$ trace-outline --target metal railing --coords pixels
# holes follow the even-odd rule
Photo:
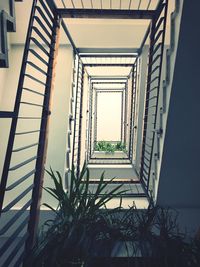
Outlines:
[[[91,157],[93,148],[92,139],[92,134],[93,130],[92,132],[93,122],[93,112],[92,114],[93,106],[93,85],[91,82],[90,84],[89,101],[89,127],[90,125],[89,129],[90,129],[88,133],[88,152],[89,150],[88,157],[88,162]]]
[[[66,161],[66,184],[68,187],[69,183],[69,179],[68,174],[70,173],[72,166],[72,152],[73,146],[72,148],[73,143],[74,131],[74,126],[75,108],[76,90],[76,76],[78,72],[79,71],[75,68],[78,68],[78,64],[76,64],[78,61],[78,57],[75,53],[74,55],[73,67],[72,80],[71,93],[70,104],[70,108],[68,122],[69,127],[68,129],[67,138],[68,144],[67,144]]]
[[[167,14],[168,0],[162,0],[159,4],[154,18],[151,23],[150,40],[149,58],[148,67],[148,71],[146,89],[146,94],[144,115],[143,136],[142,150],[141,161],[140,176],[147,193],[150,194],[149,189],[149,183],[151,172],[151,168],[153,153],[153,149],[155,137],[156,127],[156,122],[158,110],[158,102],[159,96],[161,75],[164,44],[166,24]]]
[[[32,8],[30,18],[19,80],[7,148],[0,186],[0,236],[9,236],[0,249],[0,261],[2,267],[10,266],[11,262],[15,266],[20,266],[24,258],[33,245],[38,223],[40,202],[44,170],[44,165],[46,153],[48,128],[48,120],[50,113],[50,103],[52,92],[53,82],[54,62],[56,51],[57,34],[59,27],[59,22],[53,4],[50,7],[46,0],[33,0]]]
[[[75,108],[74,127],[73,146],[72,157],[72,161],[76,170],[77,175],[78,175],[80,171],[80,167],[81,147],[81,142],[82,122],[82,115],[83,95],[83,84],[84,72],[84,68],[81,60],[79,58],[78,65],[77,77],[76,88],[76,93]]]
[[[136,97],[137,82],[138,66],[138,57],[137,60],[136,60],[132,70],[132,80],[131,97],[131,108],[130,125],[129,148],[129,157],[132,162],[133,155],[133,151],[134,135],[135,119],[136,121],[135,115]]]

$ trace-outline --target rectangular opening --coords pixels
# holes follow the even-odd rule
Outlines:
[[[122,133],[122,92],[101,92],[97,94],[97,141],[121,141]]]

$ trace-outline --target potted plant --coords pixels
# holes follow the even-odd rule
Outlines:
[[[90,181],[89,172],[85,163],[79,177],[76,176],[74,167],[72,166],[70,188],[66,191],[63,186],[62,178],[59,172],[55,172],[51,169],[47,172],[53,180],[54,184],[52,188],[48,187],[44,189],[58,201],[58,206],[56,209],[50,206],[46,203],[43,204],[54,212],[56,216],[55,220],[47,221],[44,226],[47,230],[43,231],[31,253],[27,259],[25,266],[49,266],[83,266],[84,263],[89,257],[101,254],[101,243],[110,245],[111,237],[110,216],[118,211],[118,209],[108,210],[105,207],[107,202],[115,197],[119,197],[125,191],[120,191],[121,185],[117,186],[113,189],[109,191],[108,188],[110,181],[104,181],[104,172],[101,176],[98,185],[94,191],[92,192],[90,188]],[[106,191],[106,195],[102,193]]]
[[[109,181],[104,182],[104,173],[102,174],[97,187],[93,191],[90,189],[89,176],[89,172],[85,164],[78,178],[75,174],[74,166],[72,169],[71,178],[71,183],[68,192],[64,189],[61,176],[58,172],[53,172],[51,168],[48,172],[54,183],[54,187],[44,189],[58,201],[58,207],[55,209],[46,204],[56,215],[55,220],[47,221],[44,226],[47,230],[42,232],[35,246],[26,261],[24,267],[59,266],[71,267],[94,266],[89,263],[91,258],[98,257],[105,257],[110,258],[114,247],[119,243],[127,249],[127,256],[133,260],[130,266],[138,266],[187,267],[198,267],[200,263],[200,240],[199,235],[190,241],[186,240],[184,235],[180,232],[177,220],[177,215],[172,209],[155,206],[151,200],[148,208],[143,210],[138,210],[135,205],[126,210],[122,209],[121,204],[124,191],[120,191],[121,185],[120,185],[109,191],[108,188]],[[114,197],[121,197],[121,202],[118,208],[110,210],[106,209],[106,203]],[[131,254],[128,248],[132,244],[132,249]]]
[[[103,141],[97,141],[99,142],[95,143],[95,151],[104,152],[108,154],[112,154],[117,151],[120,152],[126,152],[124,153],[128,152],[126,150],[126,146],[125,144],[121,142],[117,142],[116,144],[111,143],[113,142]]]

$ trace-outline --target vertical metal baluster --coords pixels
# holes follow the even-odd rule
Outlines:
[[[128,120],[127,122],[128,118],[127,116],[128,114],[127,110],[128,111],[127,109],[128,105],[127,99],[128,101],[128,80],[127,83],[125,85],[125,108],[124,106],[125,111],[124,109],[125,114],[124,119],[125,117],[124,122],[124,143],[126,146],[127,138],[127,126]]]
[[[124,132],[125,134],[124,127],[125,123],[124,116],[125,118],[124,114],[125,115],[124,109],[125,103],[124,98],[124,94],[122,90],[121,95],[121,101],[122,99],[121,104],[121,139],[120,137],[121,143],[122,143],[124,139]]]
[[[151,25],[150,43],[149,56],[149,63],[147,81],[146,96],[146,100],[144,116],[143,136],[142,146],[141,159],[140,176],[142,180],[140,181],[143,181],[144,163],[145,146],[147,133],[147,127],[148,115],[149,101],[146,101],[149,99],[150,95],[150,84],[151,78],[152,66],[151,62],[153,61],[153,54],[152,56],[153,48],[153,44],[155,37],[155,31],[154,33],[155,27],[155,22],[156,21],[152,20]]]
[[[78,85],[79,77],[80,63],[81,65],[79,58],[78,60],[77,74],[76,91],[75,107],[74,122],[74,126],[73,141],[72,157],[72,164],[75,164],[75,154],[76,136],[75,138],[76,134],[77,118],[77,109],[78,93]]]
[[[93,117],[93,89],[94,91],[93,87],[93,83],[92,83],[91,87],[90,102],[91,100],[90,104],[91,102],[90,107],[90,157],[91,159],[92,151],[92,129],[93,125],[92,121]]]
[[[132,160],[131,150],[132,144],[132,136],[133,120],[133,108],[134,104],[133,106],[134,96],[134,75],[136,67],[135,63],[132,70],[132,81],[131,96],[131,110],[130,123],[130,127],[129,132],[130,130],[129,137],[129,159]]]
[[[84,68],[82,63],[81,83],[81,89],[80,104],[80,108],[79,123],[79,127],[78,131],[79,129],[78,145],[78,149],[77,166],[77,176],[79,176],[80,172],[81,156],[81,146],[82,142],[81,138],[82,132],[82,126],[83,110],[83,90],[84,86],[83,88],[84,82]]]
[[[94,119],[94,147],[96,145],[97,139],[97,112],[98,98],[98,94],[96,89],[95,91],[95,99],[94,104],[95,104]]]
[[[26,243],[26,252],[28,253],[33,246],[35,241],[35,237],[37,230],[39,217],[41,196],[42,194],[42,187],[44,175],[44,166],[46,159],[46,153],[48,142],[48,134],[49,120],[51,100],[52,96],[53,84],[52,80],[54,75],[55,69],[55,59],[58,48],[59,40],[59,36],[60,22],[56,16],[54,18],[52,36],[50,54],[48,65],[46,85],[45,90],[45,96],[43,102],[43,106],[41,123],[40,128],[39,143],[37,153],[38,157],[36,161],[36,172],[34,176],[34,186],[32,194],[32,202],[30,212],[30,216],[29,223],[28,227],[29,237]]]

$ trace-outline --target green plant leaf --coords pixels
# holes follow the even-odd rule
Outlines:
[[[46,188],[42,188],[51,195],[58,200],[59,200],[59,199],[56,193],[54,193],[55,191],[55,189],[47,187],[44,187]]]
[[[45,206],[53,211],[57,214],[58,214],[58,211],[46,203],[41,204],[44,206]]]

